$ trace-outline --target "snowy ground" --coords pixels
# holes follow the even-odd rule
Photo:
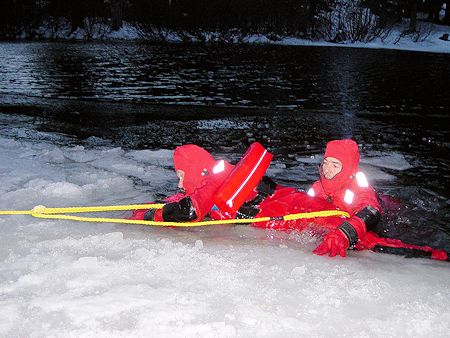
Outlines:
[[[450,330],[450,268],[449,263],[366,252],[350,252],[347,259],[317,257],[310,252],[318,241],[308,235],[275,233],[244,226],[222,226],[183,230],[107,224],[93,224],[34,219],[27,216],[1,216],[0,224],[0,337],[78,336],[101,337],[125,336],[188,337],[217,337],[380,336],[448,337]],[[54,133],[48,134],[34,130],[31,118],[0,114],[0,209],[29,209],[38,204],[51,206],[125,204],[152,200],[154,191],[172,191],[177,185],[171,166],[172,150],[148,151],[128,151],[110,146],[102,140],[92,139],[84,146],[74,145],[68,136]],[[383,154],[388,160],[372,159],[365,164],[376,176],[379,166],[401,171],[407,165],[401,154]],[[283,172],[282,164],[275,164],[271,172]],[[301,175],[290,167],[289,175]],[[379,174],[378,179],[393,179]]]
[[[402,35],[403,32],[407,30],[408,22],[395,26],[388,36],[383,39],[377,38],[370,42],[340,43],[336,43],[321,41],[313,41],[306,39],[287,37],[275,42],[270,40],[264,36],[251,36],[246,38],[246,42],[253,43],[307,46],[325,46],[362,48],[389,49],[427,52],[450,53],[450,41],[438,39],[445,33],[450,34],[450,27],[445,25],[438,25],[425,22],[419,22],[418,27],[421,37],[419,41],[414,41],[414,36],[410,35]],[[105,38],[110,39],[133,40],[138,38],[138,36],[131,26],[125,25],[122,29],[116,32],[108,33]]]
[[[364,48],[407,50],[414,51],[445,53],[450,53],[450,41],[438,39],[445,34],[450,34],[450,26],[433,24],[422,20],[417,22],[417,34],[403,34],[407,31],[409,24],[409,20],[405,19],[402,23],[396,25],[391,30],[383,39],[377,38],[370,42],[350,42],[336,43],[289,37],[285,37],[277,41],[269,40],[265,35],[255,35],[246,37],[243,42],[266,44],[292,45],[305,46],[328,46]],[[98,24],[93,27],[89,39],[100,40],[139,40],[141,37],[135,28],[126,21],[120,30],[111,32],[108,26]],[[37,30],[38,34],[44,38],[55,38],[65,40],[86,40],[88,37],[85,31],[79,28],[72,33],[68,24],[65,29],[61,29],[54,37],[48,28],[42,27]],[[167,32],[167,40],[173,42],[181,42],[180,38],[176,35]]]

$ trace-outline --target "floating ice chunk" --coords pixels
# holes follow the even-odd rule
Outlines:
[[[43,188],[42,193],[44,195],[54,197],[70,198],[75,199],[75,198],[80,199],[83,195],[83,189],[79,186],[75,184],[67,182],[57,182],[55,183],[51,183]]]
[[[87,162],[92,161],[98,158],[98,151],[88,151],[82,146],[78,146],[70,148],[65,148],[64,150],[64,154],[67,158],[79,163],[83,163]]]
[[[63,163],[66,161],[65,157],[63,153],[60,148],[54,148],[56,149],[49,150],[45,152],[46,153],[40,155],[41,159],[42,160],[46,160],[47,162],[54,163]]]
[[[368,164],[379,167],[384,168],[402,171],[412,168],[412,166],[407,160],[403,154],[397,153],[381,153],[377,152],[377,153],[372,154],[376,156],[365,157],[361,158],[361,163]]]
[[[141,174],[145,172],[144,168],[138,165],[136,165],[128,163],[120,163],[116,164],[112,164],[112,169],[113,169],[117,172],[129,174],[136,176],[143,175]]]
[[[392,181],[396,179],[396,177],[383,171],[382,168],[376,167],[370,165],[364,164],[363,163],[360,167],[366,176],[369,182],[369,184],[371,184],[376,181]]]
[[[139,150],[135,151],[131,151],[125,155],[139,162],[148,163],[158,165],[169,166],[173,165],[173,150],[158,150],[154,151],[150,150]]]
[[[216,120],[201,120],[197,122],[197,128],[200,129],[209,129],[207,130],[216,129],[248,129],[250,125],[248,122],[238,121],[232,120],[218,119]]]

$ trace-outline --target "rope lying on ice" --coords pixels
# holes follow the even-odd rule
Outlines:
[[[165,204],[137,204],[135,205],[101,206],[85,207],[48,208],[42,205],[37,206],[30,210],[10,210],[0,211],[0,215],[30,215],[37,218],[70,220],[75,221],[105,223],[138,224],[152,226],[191,227],[224,224],[231,224],[254,223],[271,221],[276,220],[283,220],[287,221],[291,220],[315,218],[322,217],[339,216],[348,218],[349,214],[343,211],[335,210],[326,210],[293,214],[277,217],[263,217],[247,219],[238,219],[192,222],[163,222],[139,220],[115,218],[95,217],[86,217],[66,215],[63,213],[81,213],[94,212],[117,211],[135,210],[144,209],[161,209]]]

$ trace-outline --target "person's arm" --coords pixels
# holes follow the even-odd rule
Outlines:
[[[343,222],[336,230],[326,235],[323,241],[313,252],[319,255],[324,255],[328,254],[332,257],[338,254],[344,258],[346,255],[346,250],[353,248],[357,244],[359,240],[364,238],[367,231],[373,230],[380,220],[381,214],[381,209],[375,192],[371,186],[358,190],[355,194],[352,203],[348,205],[348,211],[351,217]]]
[[[149,210],[146,214],[146,220],[165,222],[184,222],[201,221],[209,212],[213,206],[213,201],[212,196],[216,191],[219,182],[212,180],[204,182],[206,183],[200,188],[194,191],[190,196],[186,196],[178,201],[165,204],[163,208],[155,211]]]
[[[196,218],[196,214],[190,197],[183,194],[179,193],[168,197],[162,201],[167,203],[160,209],[151,209],[147,210],[143,216],[144,220],[161,222],[164,221],[179,222],[183,222],[190,221]]]
[[[264,175],[263,177],[255,189],[253,194],[250,199],[243,203],[243,204],[239,209],[236,214],[236,218],[254,218],[260,211],[259,204],[263,201],[268,197],[274,195],[277,185],[272,179]]]

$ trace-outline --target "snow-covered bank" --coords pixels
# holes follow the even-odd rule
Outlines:
[[[445,34],[450,34],[450,27],[441,25],[431,25],[430,32],[424,33],[424,41],[415,41],[411,35],[402,36],[402,32],[407,28],[403,26],[399,26],[392,30],[388,36],[385,39],[377,38],[369,42],[348,42],[336,43],[321,41],[316,41],[294,38],[285,38],[277,42],[270,42],[264,37],[253,37],[248,40],[251,42],[270,43],[284,45],[309,46],[341,47],[362,48],[399,50],[421,52],[444,53],[450,53],[450,41],[439,39]]]
[[[91,224],[35,219],[23,216],[0,217],[0,336],[16,337],[64,336],[113,337],[122,336],[207,337],[352,336],[422,336],[445,337],[450,330],[450,272],[449,263],[364,252],[350,252],[348,259],[332,259],[311,255],[316,239],[306,235],[269,232],[244,226],[227,227],[223,226],[194,229],[165,229],[107,224]],[[152,200],[156,191],[168,192],[176,188],[175,175],[171,167],[172,150],[126,150],[109,146],[107,140],[89,139],[84,145],[73,145],[72,140],[64,134],[44,133],[34,130],[31,118],[0,114],[0,209],[28,209],[38,204],[51,206],[123,204]],[[364,161],[378,181],[393,179],[376,168],[389,166],[390,170],[404,170],[408,166],[401,154],[394,153]],[[303,174],[301,167],[288,169],[291,179]],[[270,172],[283,171],[282,165],[276,163]],[[299,158],[299,164],[309,160]]]
[[[385,49],[443,53],[450,53],[450,41],[439,39],[445,34],[450,34],[450,26],[433,24],[426,22],[418,22],[418,34],[403,34],[408,29],[409,21],[404,19],[404,22],[393,27],[391,31],[382,38],[376,38],[372,41],[368,42],[347,42],[337,43],[298,38],[294,37],[283,37],[276,41],[271,40],[263,35],[253,35],[245,37],[243,42],[248,43],[267,44],[271,44],[291,46],[319,46]],[[88,36],[86,32],[80,28],[70,33],[68,28],[57,33],[56,36],[52,36],[49,31],[42,27],[38,30],[38,34],[45,39],[54,38],[61,40],[83,41],[88,39],[107,41],[125,40],[132,41],[138,41],[143,38],[136,29],[128,23],[124,23],[123,27],[117,31],[111,31],[107,26],[97,25],[93,32],[93,36]],[[167,42],[178,43],[182,40],[175,34],[167,32],[166,36]],[[216,34],[211,33],[211,38]]]

